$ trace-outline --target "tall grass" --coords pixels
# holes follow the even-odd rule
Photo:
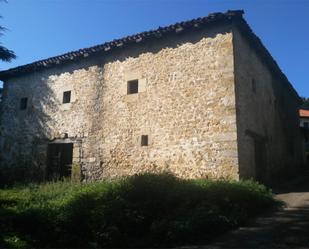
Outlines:
[[[114,247],[148,247],[173,246],[187,244],[197,244],[206,242],[212,237],[245,223],[250,218],[275,204],[270,191],[263,186],[251,181],[239,181],[181,180],[169,174],[156,175],[152,174],[143,174],[116,181],[82,184],[67,182],[58,182],[39,185],[31,185],[0,190],[0,246],[11,248],[91,248]]]

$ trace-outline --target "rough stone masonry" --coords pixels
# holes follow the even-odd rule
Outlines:
[[[168,171],[184,178],[253,178],[265,182],[297,169],[304,161],[298,124],[298,113],[299,97],[276,63],[242,17],[243,11],[229,11],[225,13],[215,13],[205,17],[138,34],[4,71],[0,72],[0,79],[4,81],[3,101],[1,106],[0,169],[26,167],[34,176],[44,179],[57,178],[70,175],[71,164],[78,166],[85,181],[112,178],[143,172],[157,172]]]

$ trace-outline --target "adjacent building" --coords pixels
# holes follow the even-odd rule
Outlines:
[[[309,130],[309,110],[304,109],[300,109],[299,111],[300,121],[300,127],[304,128],[308,128]]]
[[[304,109],[300,109],[299,111],[300,121],[300,125],[303,136],[303,140],[305,149],[305,155],[307,163],[309,162],[309,110]]]
[[[276,179],[292,171],[296,171],[303,162],[303,157],[298,112],[300,98],[260,40],[252,31],[243,17],[243,11],[229,11],[225,13],[214,13],[205,17],[183,22],[130,36],[0,72],[0,78],[4,83],[3,99],[1,113],[0,168],[14,168],[25,167],[35,175],[43,179],[52,179],[71,175],[71,164],[80,168],[83,180],[94,180],[119,177],[144,172],[157,172],[168,171],[184,178],[210,177],[215,178],[252,178],[265,182]]]

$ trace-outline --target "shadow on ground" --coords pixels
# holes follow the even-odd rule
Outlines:
[[[283,185],[279,188],[275,189],[275,198],[280,201],[284,202],[284,206],[280,210],[274,211],[257,219],[247,227],[242,227],[236,230],[221,236],[212,243],[204,246],[199,246],[183,247],[181,248],[200,249],[243,248],[265,248],[269,249],[274,248],[309,248],[309,173],[302,177],[302,178],[288,184]]]

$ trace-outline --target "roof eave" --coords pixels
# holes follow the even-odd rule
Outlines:
[[[102,53],[110,52],[112,50],[133,44],[144,42],[151,39],[157,39],[172,33],[181,33],[184,31],[195,29],[204,26],[217,23],[226,22],[226,21],[230,22],[234,19],[241,18],[244,13],[244,10],[236,10],[232,11],[230,10],[225,13],[212,13],[205,17],[177,23],[164,27],[160,27],[157,29],[144,32],[118,39],[98,45],[74,51],[57,56],[38,61],[3,71],[0,71],[0,80],[5,80],[9,78],[21,75],[27,73],[42,70],[62,64],[78,60],[82,58],[90,56],[95,54]]]

